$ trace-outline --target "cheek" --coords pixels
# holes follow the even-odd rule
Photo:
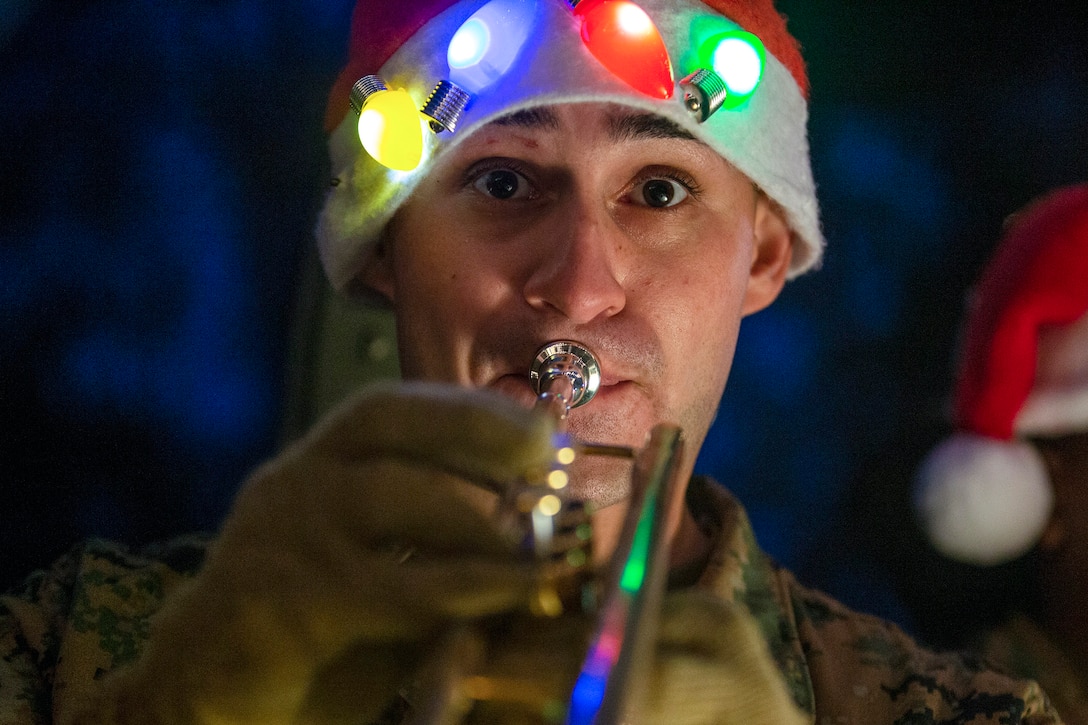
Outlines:
[[[694,451],[699,449],[717,413],[732,363],[739,324],[739,316],[724,316],[711,313],[696,316],[697,321],[688,331],[682,343],[677,345],[677,350],[683,350],[683,356],[677,360],[678,379],[674,382],[675,398],[672,404]]]
[[[497,259],[471,240],[449,233],[448,229],[431,229],[424,243],[416,243],[398,259],[397,274],[400,289],[418,300],[428,300],[425,308],[435,316],[457,320],[480,308],[489,309],[489,302],[502,292],[504,273]]]
[[[688,255],[675,255],[659,263],[646,280],[648,298],[654,300],[667,334],[674,336],[682,349],[703,348],[708,344],[729,340],[739,325],[748,279],[748,262],[742,245],[730,245],[729,250],[711,245],[700,245],[699,249]]]
[[[448,239],[442,244],[431,244],[424,255],[414,251],[395,269],[398,283],[395,305],[402,371],[409,378],[429,377],[457,382],[467,380],[470,357],[481,332],[496,319],[497,311],[510,308],[509,285],[504,281],[503,272],[491,263],[456,250],[456,240]]]
[[[690,259],[673,259],[668,270],[660,269],[651,284],[647,298],[656,309],[654,325],[661,339],[662,348],[668,356],[670,399],[668,406],[694,438],[700,441],[715,414],[731,365],[741,318],[748,274],[748,264],[744,254],[744,245],[735,245],[732,250],[704,248]]]

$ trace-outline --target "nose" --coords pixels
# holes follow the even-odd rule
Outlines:
[[[621,259],[623,251],[622,234],[603,203],[574,200],[556,211],[553,224],[548,227],[546,240],[526,281],[524,288],[525,300],[535,309],[557,311],[575,324],[585,324],[599,317],[608,317],[619,313],[626,304],[626,292],[622,282]]]

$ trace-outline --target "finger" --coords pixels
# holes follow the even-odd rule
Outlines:
[[[341,623],[337,617],[332,620],[333,627],[345,630],[335,634],[334,638],[359,636],[369,639],[417,639],[426,635],[429,629],[451,620],[467,620],[513,611],[527,611],[538,583],[533,567],[525,564],[497,563],[488,559],[412,559],[402,562],[368,560],[366,587],[355,592],[355,606],[341,608],[341,616],[355,610],[361,615],[358,621]],[[343,601],[342,596],[332,602]]]
[[[391,542],[403,547],[410,547],[433,555],[467,553],[513,556],[517,553],[516,539],[498,527],[496,520],[497,496],[468,484],[463,480],[400,459],[385,459],[367,462],[366,481],[344,483],[353,491],[359,510],[354,517],[355,534],[364,532],[369,544],[376,545]],[[365,495],[360,489],[366,485]]]
[[[392,715],[404,702],[398,698],[398,693],[408,681],[422,650],[402,643],[390,644],[361,643],[347,649],[320,668],[315,675],[297,717],[291,722],[320,724],[333,723],[363,723],[395,721],[382,715]]]
[[[234,550],[270,547],[335,558],[351,559],[364,549],[414,548],[435,553],[469,553],[514,556],[516,537],[498,528],[494,514],[497,497],[459,479],[450,478],[429,467],[401,459],[378,459],[362,462],[342,463],[302,456],[268,465],[243,486],[224,525],[216,548]]]
[[[488,557],[413,557],[404,561],[384,552],[360,551],[351,557],[326,558],[322,552],[272,551],[260,546],[256,551],[234,553],[210,563],[200,581],[202,600],[187,607],[218,630],[235,632],[243,638],[254,637],[252,646],[269,654],[295,652],[305,659],[324,659],[351,642],[362,639],[376,641],[412,641],[428,636],[431,629],[452,619],[468,619],[530,608],[539,576],[535,565],[514,560],[498,561]],[[285,639],[266,640],[268,632],[282,632]],[[207,616],[197,611],[207,608]]]
[[[523,408],[504,396],[486,390],[473,390],[446,385],[416,382],[371,386],[336,411],[315,430],[310,439],[316,447],[335,458],[354,460],[393,454],[425,462],[473,480],[489,481],[499,485],[547,470],[553,463],[555,456],[553,437],[556,423],[547,416]]]

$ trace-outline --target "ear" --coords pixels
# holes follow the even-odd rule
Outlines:
[[[1063,514],[1065,495],[1063,488],[1065,477],[1062,467],[1062,457],[1050,442],[1043,440],[1032,440],[1033,445],[1042,457],[1054,496],[1052,509],[1048,520],[1037,544],[1038,548],[1045,552],[1054,552],[1061,548],[1065,541],[1067,533]]]
[[[1050,517],[1038,541],[1037,546],[1040,550],[1048,552],[1053,552],[1059,549],[1065,541],[1066,535],[1065,527],[1059,510],[1056,508],[1051,513]]]
[[[757,191],[754,224],[754,244],[748,284],[742,311],[746,315],[756,312],[768,306],[778,295],[784,285],[792,254],[792,235],[782,209],[761,191]]]
[[[356,284],[368,291],[377,295],[390,304],[394,303],[396,288],[392,248],[388,224],[377,241],[367,253],[363,261],[362,266],[355,280]]]

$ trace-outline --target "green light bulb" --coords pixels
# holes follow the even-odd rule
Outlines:
[[[711,57],[710,66],[726,84],[727,94],[722,106],[726,108],[736,108],[746,103],[752,96],[760,83],[766,64],[766,51],[764,45],[757,36],[742,30],[734,30],[716,38]]]

